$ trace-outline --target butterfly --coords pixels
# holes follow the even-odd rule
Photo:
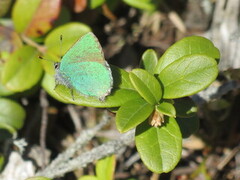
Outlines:
[[[60,84],[65,86],[71,89],[71,93],[74,100],[73,92],[73,88],[74,89],[81,94],[98,98],[99,100],[104,101],[106,96],[110,94],[113,84],[113,79],[111,70],[107,62],[104,57],[101,45],[95,35],[91,31],[80,38],[66,53],[62,58],[61,62],[55,63],[55,79],[56,87]]]

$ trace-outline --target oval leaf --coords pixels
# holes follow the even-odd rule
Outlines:
[[[168,102],[164,102],[160,103],[160,104],[156,106],[156,110],[160,112],[165,115],[169,116],[170,117],[176,117],[176,111],[174,106],[172,106],[174,105]]]
[[[163,98],[170,99],[178,98],[191,95],[196,93],[202,90],[211,84],[216,78],[218,74],[218,69],[216,61],[212,58],[207,56],[201,55],[191,55],[189,56],[185,56],[176,61],[164,68],[158,76],[163,86],[164,90]]]
[[[193,36],[189,37],[186,37],[172,45],[162,56],[159,60],[156,68],[155,73],[158,74],[166,67],[173,62],[185,56],[191,55],[195,54],[204,55],[211,57],[214,59],[219,59],[220,57],[220,53],[219,51],[214,45],[211,41],[203,37],[197,36]]]
[[[41,83],[42,87],[46,90],[46,92],[54,98],[61,102],[66,103],[68,103],[68,101],[67,101],[56,93],[54,89],[55,87],[55,81],[54,76],[47,73],[45,73]]]
[[[155,107],[151,105],[143,99],[139,98],[141,99],[136,99],[129,101],[121,106],[117,112],[116,117],[116,125],[118,130],[122,133],[134,128],[139,124],[144,121],[149,117],[152,112],[154,108]]]
[[[181,157],[182,145],[182,139],[180,130],[178,124],[174,118],[166,118],[163,126],[159,127],[153,127],[148,124],[148,122],[144,122],[138,126],[137,125],[135,138],[136,146],[142,160],[147,167],[152,171],[158,173],[168,172],[172,170],[177,164]]]
[[[1,136],[0,137],[0,141],[2,141],[6,139],[10,138],[12,137],[11,133],[12,134],[16,133],[16,129],[13,127],[3,122],[0,122],[0,132]]]
[[[15,129],[21,129],[24,123],[25,115],[26,117],[25,110],[19,104],[11,100],[6,99],[4,98],[0,98],[0,107],[1,111],[0,116],[0,124],[6,124],[6,126],[9,126]],[[1,127],[3,127],[2,125]]]
[[[156,4],[155,6],[151,0],[123,0],[123,1],[131,6],[133,6],[133,7],[145,10],[152,11],[156,8]]]
[[[140,98],[140,95],[135,91],[130,82],[129,78],[129,74],[125,71],[115,66],[111,66],[112,73],[113,77],[113,88],[111,91],[110,95],[108,95],[104,101],[101,101],[95,97],[86,96],[82,95],[74,90],[73,91],[73,97],[71,93],[72,90],[62,85],[58,85],[55,89],[55,80],[53,74],[52,76],[48,74],[47,75],[42,84],[45,90],[51,95],[62,102],[70,103],[72,104],[88,106],[97,107],[118,107],[130,100]]]
[[[19,0],[15,2],[12,13],[12,17],[14,25],[16,31],[20,33],[23,33],[29,24],[36,10],[41,2],[41,0],[33,0],[29,1],[23,0]]]
[[[38,52],[33,47],[27,46],[23,46],[23,47],[13,53],[11,57],[7,62],[4,67],[2,71],[2,83],[10,90],[16,92],[21,92],[31,88],[32,87],[37,84],[40,79],[42,75],[42,68],[40,63],[37,57]]]
[[[93,9],[97,8],[98,7],[103,4],[106,0],[90,0],[89,3],[90,8]]]
[[[79,180],[99,180],[96,176],[86,175],[87,176],[83,176],[78,179]]]
[[[146,50],[142,56],[141,62],[140,63],[140,67],[144,69],[149,72],[149,73],[153,75],[154,73],[154,71],[158,62],[158,60],[156,52],[152,49],[147,49],[149,50]]]
[[[162,92],[161,87],[157,79],[152,75],[146,71],[142,69],[134,69],[129,75],[131,81],[134,87],[143,98],[149,103],[153,105],[157,104],[161,98],[162,96]]]
[[[116,160],[114,155],[110,156],[104,158],[97,161],[96,168],[96,173],[98,180],[112,180],[114,179],[114,175]]]
[[[25,34],[28,36],[33,37],[37,37],[41,36],[51,29],[53,25],[54,20],[57,19],[58,16],[60,12],[61,4],[61,0],[41,0],[41,1],[37,7],[28,25],[25,30]],[[28,6],[28,3],[25,3],[25,6]],[[22,16],[23,16],[26,14],[24,13]]]

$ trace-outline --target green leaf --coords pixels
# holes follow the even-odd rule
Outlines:
[[[89,3],[89,7],[92,9],[94,9],[98,7],[104,3],[105,3],[106,0],[91,0],[87,3]]]
[[[5,123],[6,122],[0,122],[0,132],[1,136],[0,137],[0,141],[2,141],[6,139],[11,138],[12,134],[16,133],[16,129],[10,125]]]
[[[163,86],[164,91],[163,98],[167,99],[171,99],[178,98],[191,95],[196,93],[202,90],[211,84],[216,78],[218,74],[218,69],[216,61],[212,58],[204,55],[188,55],[190,56],[185,56],[170,64],[162,70],[158,76]]]
[[[0,17],[4,16],[8,11],[10,7],[12,0],[0,0]]]
[[[110,65],[111,71],[112,71],[113,81],[113,86],[114,88],[127,89],[136,91],[135,90],[135,89],[132,84],[129,77],[129,73],[126,71],[113,65]]]
[[[114,155],[110,156],[109,156],[103,159],[98,160],[96,166],[96,171],[97,179],[100,180],[112,180],[114,179],[114,175],[115,167],[116,160]]]
[[[37,8],[32,16],[31,20],[25,30],[24,29],[24,34],[29,37],[40,37],[42,36],[52,28],[54,24],[54,21],[58,18],[61,7],[61,0],[50,0],[52,1],[46,0],[41,0],[41,1]],[[28,6],[27,2],[24,6]]]
[[[32,177],[25,179],[28,180],[53,180],[51,179],[46,177],[40,176],[35,176],[37,177]]]
[[[118,130],[122,133],[134,128],[139,124],[147,119],[150,115],[154,109],[154,106],[151,105],[143,99],[139,98],[140,99],[135,99],[127,102],[120,107],[116,115],[116,125]]]
[[[191,98],[187,97],[179,99],[175,99],[174,102],[174,106],[176,110],[177,117],[181,117],[186,118],[190,117],[195,116],[197,111],[197,107]]]
[[[5,127],[9,126],[11,128],[17,129],[17,130],[22,128],[26,114],[24,109],[17,103],[11,100],[3,98],[0,98],[0,110],[1,108],[0,117],[0,127],[4,128],[3,127],[5,123],[6,126]],[[10,130],[11,133],[13,131],[7,128],[5,129]]]
[[[15,93],[9,90],[0,82],[0,96],[8,96],[13,94]]]
[[[33,0],[29,1],[23,0],[19,0],[15,2],[12,13],[12,17],[14,25],[15,30],[19,33],[23,33],[24,31],[28,26],[37,8],[41,2],[41,0]]]
[[[182,139],[180,130],[178,125],[174,118],[166,118],[163,126],[159,127],[153,127],[148,124],[148,122],[145,122],[136,127],[136,131],[135,140],[137,149],[144,164],[152,171],[158,173],[168,172],[172,170],[177,164],[181,157],[182,145]]]
[[[5,160],[3,155],[0,154],[0,170],[1,172],[4,164],[4,160]]]
[[[125,71],[115,66],[111,66],[112,73],[113,77],[113,88],[111,91],[110,95],[108,95],[104,101],[101,101],[97,98],[83,95],[73,90],[73,96],[75,97],[72,97],[71,90],[65,86],[61,85],[58,85],[54,90],[65,102],[73,104],[80,105],[96,107],[118,107],[130,100],[136,99],[140,98],[140,96],[133,88],[130,82],[129,78],[129,74]],[[54,82],[54,78],[52,75],[52,80],[48,81],[52,84],[51,86],[45,85],[44,86],[45,90],[49,92],[53,90],[55,86],[53,83]],[[47,78],[51,78],[50,76]]]
[[[79,180],[97,180],[99,179],[95,176],[94,176],[86,175],[88,176],[83,176],[78,179]]]
[[[180,128],[183,138],[187,138],[188,137],[192,134],[196,132],[199,128],[199,120],[196,114],[195,116],[194,116],[187,118],[183,118],[177,117],[176,120]]]
[[[153,75],[154,73],[154,71],[158,62],[158,60],[156,52],[152,49],[147,49],[149,50],[146,50],[142,56],[141,62],[140,63],[140,67],[144,69],[149,72],[149,73]]]
[[[42,75],[42,68],[40,63],[38,59],[37,58],[37,54],[38,54],[35,48],[28,46],[23,46],[12,54],[11,58],[6,63],[2,71],[2,77],[1,75],[3,85],[4,85],[10,90],[14,92],[21,92],[29,89],[36,85],[40,79]]]
[[[142,69],[134,69],[129,75],[131,81],[134,87],[143,98],[149,103],[153,105],[157,104],[160,100],[162,96],[162,90],[160,85],[157,79],[152,75],[146,71]]]
[[[175,119],[176,115],[176,111],[175,108],[171,103],[167,102],[164,102],[160,103],[160,104],[156,106],[156,110],[160,112],[165,115],[169,116],[170,117],[174,117]]]
[[[190,37],[186,37],[179,41],[174,44],[169,48],[167,50],[162,56],[159,60],[155,71],[155,74],[159,74],[163,69],[173,62],[185,56],[194,55],[194,54],[205,55],[213,58],[214,59],[219,59],[220,57],[220,53],[219,51],[214,45],[211,41],[203,37],[197,36],[192,36]]]
[[[57,94],[54,89],[55,87],[55,81],[54,76],[47,73],[45,73],[41,83],[42,87],[46,90],[46,92],[54,98],[61,102],[66,103],[67,103],[69,102],[62,97]]]
[[[158,1],[148,0],[123,0],[125,3],[136,8],[137,8],[145,10],[152,11],[156,8],[157,2]]]
[[[50,52],[54,54],[59,56],[63,56],[68,49],[82,36],[87,33],[91,31],[90,27],[82,23],[70,23],[63,25],[56,28],[47,36],[45,40],[45,44],[47,48],[48,52]],[[63,36],[62,45],[60,41],[60,36]]]

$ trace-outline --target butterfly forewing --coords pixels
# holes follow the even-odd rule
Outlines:
[[[63,77],[67,77],[67,81],[69,81],[69,84],[79,92],[85,95],[90,96],[94,96],[100,99],[103,99],[109,94],[112,87],[112,75],[109,66],[105,60],[103,54],[101,46],[94,34],[90,32],[85,35],[73,45],[63,57],[61,61],[60,66],[57,72]]]

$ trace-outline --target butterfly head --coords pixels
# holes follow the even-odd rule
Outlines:
[[[60,62],[54,62],[54,66],[55,70],[58,70],[60,66]]]

